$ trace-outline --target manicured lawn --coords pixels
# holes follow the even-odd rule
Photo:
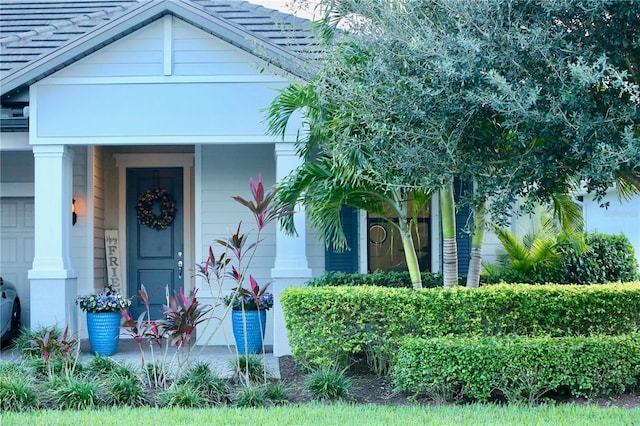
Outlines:
[[[91,424],[112,425],[252,425],[394,425],[432,424],[495,425],[640,425],[640,409],[600,408],[593,406],[564,405],[529,407],[485,405],[451,406],[387,406],[351,405],[342,403],[329,405],[316,404],[249,409],[218,408],[208,409],[193,409],[115,408],[91,411],[36,411],[28,413],[0,413],[0,422],[3,426],[14,425],[87,425]]]

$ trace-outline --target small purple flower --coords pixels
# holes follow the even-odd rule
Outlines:
[[[82,310],[89,312],[116,312],[128,308],[131,304],[130,300],[122,297],[118,292],[112,291],[108,291],[97,294],[91,294],[79,297],[76,302]]]

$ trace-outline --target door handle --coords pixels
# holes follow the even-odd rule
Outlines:
[[[178,262],[178,278],[181,279],[182,279],[183,266],[183,262],[184,261],[180,260]]]

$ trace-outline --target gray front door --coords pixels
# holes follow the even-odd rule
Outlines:
[[[184,227],[183,168],[129,168],[127,172],[127,270],[128,297],[136,296],[143,283],[149,296],[151,320],[162,317],[163,305],[167,303],[166,294],[173,295],[183,288],[184,276],[184,260],[183,231]],[[162,229],[140,222],[138,206],[143,195],[149,191],[156,195],[161,191],[166,191],[165,199],[173,199],[175,203],[172,222]],[[165,222],[162,218],[162,197],[156,196],[148,211]],[[134,319],[146,309],[141,300],[134,298],[130,311]]]

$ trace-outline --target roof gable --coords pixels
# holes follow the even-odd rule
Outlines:
[[[311,29],[309,21],[245,2],[202,0],[160,0],[120,1],[108,0],[91,2],[94,8],[80,10],[78,5],[88,3],[78,1],[56,2],[56,8],[50,7],[52,3],[43,0],[33,1],[4,0],[0,16],[1,30],[0,46],[2,50],[0,60],[1,94],[4,95],[23,86],[32,84],[101,48],[166,15],[170,14],[213,35],[284,69],[295,74],[303,75],[299,60],[308,54],[312,55],[317,51],[310,39]]]
[[[217,78],[227,81],[233,76],[253,77],[261,80],[272,71],[277,73],[279,68],[268,68],[262,59],[185,22],[175,16],[167,15],[79,60],[52,74],[40,82],[48,82],[52,77],[56,80],[63,79],[88,78],[109,79],[120,81],[131,79],[163,77],[185,78],[192,77],[200,81],[213,81]]]

